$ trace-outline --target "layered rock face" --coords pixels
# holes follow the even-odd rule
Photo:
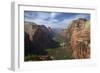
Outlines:
[[[55,41],[53,40],[51,35],[52,35],[50,31],[49,32],[48,28],[43,25],[38,25],[32,22],[33,23],[27,22],[23,23],[25,24],[24,27],[24,34],[25,32],[24,38],[25,42],[24,40],[25,44],[24,42],[25,48],[25,56],[34,54],[39,55],[45,55],[48,53],[44,50],[46,49],[49,48],[55,48],[59,46],[59,44]]]
[[[87,22],[90,22],[85,19],[79,18],[81,19],[76,20],[72,22],[72,25],[70,29],[70,41],[73,53],[72,54],[73,58],[78,59],[86,58],[90,58],[90,27],[89,29],[90,25],[89,27],[85,27],[88,25]]]

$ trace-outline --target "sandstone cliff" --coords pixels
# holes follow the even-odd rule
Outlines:
[[[53,40],[51,35],[52,35],[50,31],[51,30],[47,30],[49,29],[43,25],[37,25],[36,23],[26,22],[24,24],[24,34],[25,32],[24,39],[25,44],[24,42],[25,50],[25,55],[27,55],[25,56],[34,54],[39,55],[45,55],[48,53],[44,50],[47,48],[55,48],[59,46],[59,44],[55,41]]]
[[[89,20],[88,20],[81,18],[80,19],[74,20],[71,24],[67,31],[69,31],[66,33],[70,36],[67,37],[69,40],[73,53],[72,54],[73,58],[78,59],[86,58],[90,58],[90,24]]]

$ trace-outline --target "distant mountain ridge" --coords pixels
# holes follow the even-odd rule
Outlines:
[[[36,55],[42,54],[43,55],[47,53],[45,50],[47,48],[54,48],[60,45],[55,41],[52,39],[51,33],[48,29],[48,28],[43,25],[37,25],[36,23],[24,22],[24,33],[25,33],[24,37],[25,43],[24,42],[25,48],[25,55],[34,54],[38,54]]]

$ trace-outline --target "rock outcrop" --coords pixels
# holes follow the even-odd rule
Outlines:
[[[78,59],[90,58],[90,26],[86,27],[88,26],[86,25],[90,25],[88,20],[81,18],[77,20],[75,20],[73,21],[69,30],[70,35],[69,39],[70,37],[70,42],[72,49],[73,53],[72,54],[73,58]],[[87,23],[88,21],[88,24]]]
[[[24,27],[24,34],[25,32],[24,38],[25,42],[24,40],[25,44],[24,47],[25,45],[25,56],[34,54],[39,55],[46,55],[47,53],[45,50],[45,49],[50,48],[55,48],[59,46],[59,44],[55,41],[53,40],[51,35],[53,34],[51,33],[50,32],[47,27],[46,27],[43,25],[38,25],[34,23],[27,22],[23,23],[25,24]]]

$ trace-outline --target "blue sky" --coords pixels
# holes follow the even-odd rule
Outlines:
[[[39,25],[45,25],[46,27],[59,28],[67,28],[68,24],[72,22],[70,21],[72,21],[79,18],[85,18],[89,20],[90,20],[90,14],[82,13],[70,13],[56,12],[44,12],[40,11],[42,12],[38,11],[24,11],[24,21],[33,22],[37,23]]]

